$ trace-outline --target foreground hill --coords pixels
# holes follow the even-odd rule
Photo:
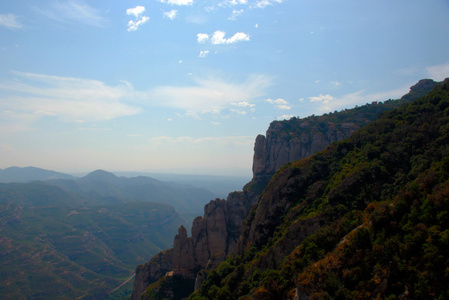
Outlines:
[[[207,273],[207,278],[191,299],[367,299],[381,298],[396,299],[447,299],[449,282],[449,152],[449,79],[422,98],[385,114],[342,142],[334,144],[309,158],[285,165],[272,178],[258,202],[245,221],[241,235],[232,255],[217,268]],[[147,299],[158,299],[157,295],[149,293]]]
[[[134,202],[115,204],[97,204],[89,198],[80,196],[42,182],[32,182],[21,184],[0,184],[0,294],[3,299],[71,299],[82,297],[89,299],[101,299],[131,276],[135,265],[145,261],[158,252],[169,247],[172,242],[171,237],[184,222],[170,205],[145,202]]]
[[[204,216],[196,218],[191,226],[192,237],[187,237],[187,231],[184,227],[180,228],[174,242],[174,248],[163,252],[159,254],[146,264],[137,266],[132,299],[156,299],[166,297],[178,299],[188,294],[199,287],[209,271],[219,265],[227,257],[232,254],[240,236],[242,222],[249,214],[253,205],[257,200],[277,170],[284,164],[308,157],[318,151],[322,150],[333,142],[342,140],[349,137],[359,129],[373,121],[382,113],[414,100],[426,94],[439,84],[431,80],[421,80],[411,88],[410,92],[398,100],[390,100],[383,102],[376,102],[352,109],[302,119],[294,118],[284,121],[275,121],[271,123],[266,136],[257,136],[254,150],[253,171],[253,179],[244,187],[243,192],[230,193],[227,200],[215,200],[206,205]],[[174,274],[171,278],[163,276],[170,271]]]

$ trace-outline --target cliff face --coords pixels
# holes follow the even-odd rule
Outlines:
[[[246,192],[236,192],[230,193],[227,200],[217,199],[205,206],[205,212],[203,217],[198,217],[193,221],[191,237],[187,237],[187,230],[183,227],[180,228],[178,234],[175,238],[174,247],[173,274],[188,277],[195,278],[199,270],[213,268],[223,261],[233,249],[240,234],[240,228],[243,221],[246,217],[257,197],[256,193]]]
[[[173,250],[173,274],[196,280],[195,288],[200,286],[205,274],[202,270],[209,270],[219,265],[227,257],[231,254],[240,236],[242,224],[273,175],[283,165],[308,157],[335,142],[347,138],[359,129],[377,118],[379,114],[398,106],[401,101],[387,101],[383,103],[374,102],[361,107],[316,117],[312,116],[304,119],[293,118],[286,121],[275,121],[270,124],[265,136],[261,135],[257,136],[254,149],[253,168],[253,180],[245,186],[243,192],[230,193],[227,200],[215,199],[205,206],[203,217],[197,217],[192,224],[192,236],[188,237],[186,227],[181,227],[176,235]],[[249,218],[257,217],[252,224],[258,228],[245,227],[240,243],[235,251],[243,254],[250,245],[262,245],[266,242],[271,230],[277,226],[290,206],[287,195],[293,191],[297,194],[297,175],[294,183],[289,181],[287,185],[272,185],[277,194],[283,197],[264,195],[263,199],[271,199],[273,203],[265,206],[260,204],[256,215]],[[318,218],[307,221],[306,231],[294,230],[289,236],[293,239],[301,239],[308,236],[322,225],[323,220]],[[318,182],[309,192],[311,197],[319,192],[321,188]],[[426,81],[420,88],[430,88],[430,84]],[[291,251],[289,244],[285,242],[285,251]],[[133,295],[140,294],[141,290],[134,290]],[[148,272],[148,270],[138,268],[138,272]],[[413,100],[412,96],[402,102]],[[268,211],[263,211],[261,207],[266,207]],[[284,256],[280,254],[272,258]],[[301,227],[301,222],[296,225]],[[272,205],[275,201],[278,205]]]
[[[136,276],[134,282],[133,288],[133,292],[131,296],[131,300],[136,300],[140,299],[140,296],[150,284],[156,281],[165,275],[173,269],[173,249],[168,249],[170,250],[163,251],[158,254],[145,264],[137,266],[136,271],[135,270]]]

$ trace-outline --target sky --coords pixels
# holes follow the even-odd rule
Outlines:
[[[32,166],[70,173],[102,169],[110,171],[155,171],[198,174],[251,176],[253,149],[256,136],[265,133],[271,121],[322,114],[377,101],[400,98],[420,79],[429,78],[440,81],[449,76],[449,0],[364,0],[107,0],[13,0],[0,3],[0,168]]]

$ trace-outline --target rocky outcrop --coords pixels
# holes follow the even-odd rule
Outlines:
[[[236,192],[230,193],[227,200],[221,199],[214,200],[205,206],[205,212],[203,217],[198,217],[193,221],[191,237],[187,237],[187,230],[183,227],[180,228],[174,242],[174,250],[173,271],[174,275],[181,275],[190,278],[195,278],[199,270],[213,268],[223,261],[233,249],[240,234],[241,224],[248,214],[258,195],[250,192]]]
[[[282,166],[288,163],[310,156],[316,152],[321,150],[332,143],[347,138],[353,133],[370,121],[368,118],[362,118],[362,122],[347,122],[339,124],[335,124],[331,122],[316,124],[321,121],[316,118],[309,118],[304,120],[278,121],[272,122],[266,133],[266,137],[259,135],[256,139],[253,163],[253,178],[263,174],[273,174]],[[293,122],[295,123],[295,131],[290,131]]]
[[[173,269],[173,249],[169,249],[161,252],[155,256],[148,262],[146,264],[137,266],[136,271],[135,270],[136,276],[134,282],[133,288],[133,292],[131,296],[131,300],[137,300],[141,298],[141,295],[149,285],[155,282],[165,275]]]

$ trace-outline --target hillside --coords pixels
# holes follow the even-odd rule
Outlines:
[[[174,248],[162,253],[144,265],[137,266],[132,299],[140,299],[141,294],[146,290],[145,295],[151,299],[171,295],[175,295],[176,299],[199,287],[209,271],[217,266],[234,251],[242,229],[242,222],[248,215],[269,181],[282,164],[290,163],[309,156],[318,151],[322,150],[333,142],[345,139],[362,127],[374,120],[382,113],[414,100],[427,93],[439,84],[431,80],[425,79],[412,86],[409,93],[398,100],[390,100],[383,102],[375,102],[363,106],[332,113],[321,116],[313,116],[303,119],[293,118],[289,120],[272,122],[265,136],[259,135],[256,139],[254,150],[253,169],[253,179],[245,185],[242,192],[234,192],[229,194],[226,200],[216,199],[205,206],[204,216],[196,218],[192,225],[192,236],[188,237],[186,228],[180,228],[174,242]],[[163,276],[169,271],[173,271],[173,277],[167,278]],[[173,292],[182,291],[181,296]],[[182,285],[182,289],[176,288]]]
[[[32,182],[24,184],[0,184],[0,295],[5,299],[72,299],[80,297],[87,299],[101,299],[132,275],[135,265],[147,260],[158,252],[169,247],[172,242],[171,237],[183,221],[170,205],[146,202],[136,203],[104,204],[100,205],[88,198],[67,192],[59,188],[40,182]]]
[[[290,163],[281,168],[271,180],[244,224],[242,233],[232,255],[217,268],[209,272],[201,287],[189,299],[370,299],[379,298],[398,299],[448,299],[449,233],[449,104],[449,79],[422,98],[381,115],[377,121],[369,124],[344,141],[334,144],[309,158]],[[158,299],[155,295],[148,294],[148,299]]]

